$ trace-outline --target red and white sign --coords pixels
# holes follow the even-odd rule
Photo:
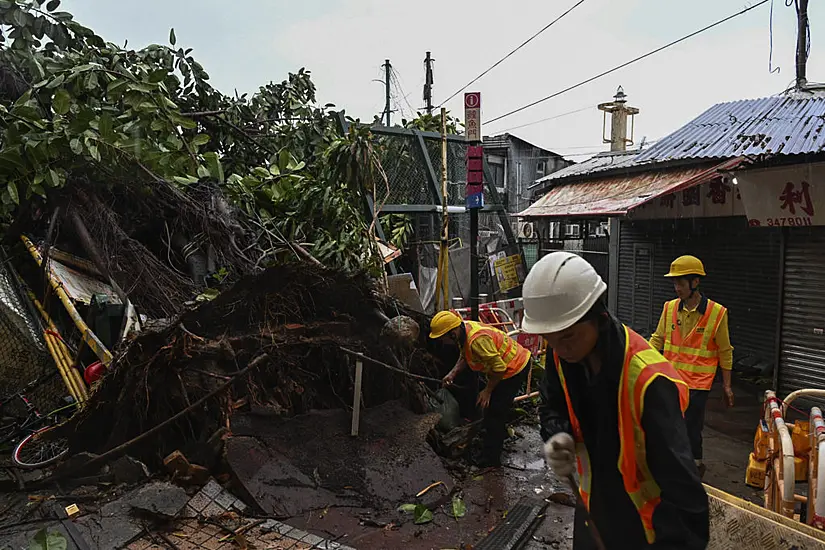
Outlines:
[[[469,142],[482,142],[481,121],[481,100],[479,92],[465,93],[464,99],[465,111],[465,139]]]
[[[752,227],[785,227],[825,225],[825,162],[816,164],[802,164],[790,167],[748,171],[737,173],[736,177],[749,222]]]
[[[479,92],[465,93],[465,108],[470,109],[475,109],[480,108],[481,101]]]

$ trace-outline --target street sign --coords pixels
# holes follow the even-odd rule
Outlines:
[[[465,93],[464,99],[465,111],[465,139],[469,142],[482,142],[481,121],[481,100],[479,92]]]
[[[470,209],[483,208],[483,147],[470,145],[467,149],[466,157],[467,171],[467,185],[465,189],[466,207]]]

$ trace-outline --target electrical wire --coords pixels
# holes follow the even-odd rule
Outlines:
[[[453,98],[483,77],[536,38],[562,19],[580,5],[586,0],[579,0],[578,2],[525,41],[476,77],[451,95],[438,106],[441,107]]]
[[[525,110],[587,84],[626,67],[698,35],[704,32],[751,11],[771,1],[769,0],[761,0],[760,2],[685,36],[615,67],[548,96],[518,108],[485,122],[489,124]]]
[[[517,126],[511,127],[507,129],[499,131],[500,133],[504,133],[519,129],[564,117],[586,111],[597,108],[597,105],[588,105],[588,106],[575,110],[563,113],[549,117],[534,121],[530,122]]]

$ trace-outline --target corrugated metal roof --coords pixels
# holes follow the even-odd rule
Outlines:
[[[740,163],[742,159],[736,158],[708,168],[707,166],[663,171],[650,171],[628,176],[611,177],[559,186],[552,189],[540,199],[516,216],[525,218],[544,217],[605,216],[625,215],[630,210],[658,197],[705,183],[719,176],[719,171],[732,169]]]
[[[694,159],[727,158],[746,155],[773,154],[787,155],[825,152],[825,94],[818,94],[802,96],[797,91],[795,94],[717,104],[686,125],[641,153],[636,160],[642,162]]]
[[[637,150],[625,152],[608,152],[599,154],[591,158],[581,162],[552,173],[542,178],[535,181],[529,188],[539,187],[550,182],[557,180],[579,177],[584,177],[601,172],[624,169],[641,164],[637,161],[639,152]]]

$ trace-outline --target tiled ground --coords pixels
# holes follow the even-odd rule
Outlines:
[[[236,550],[247,546],[234,541],[233,531],[239,534],[249,546],[253,546],[257,550],[354,550],[333,541],[329,541],[274,520],[253,520],[242,517],[247,507],[215,481],[211,479],[188,503],[181,513],[182,518],[170,532],[146,534],[126,547],[127,550],[169,550],[170,546],[182,550]]]
[[[256,525],[256,521],[246,520],[238,521],[231,518],[226,518],[215,522],[229,526],[238,531],[248,545],[260,550],[354,550],[338,543],[325,540],[272,519]],[[210,523],[202,523],[195,519],[185,519],[180,522],[175,530],[164,535],[156,534],[146,535],[127,546],[127,550],[169,550],[169,541],[180,550],[235,550],[245,546],[235,543],[229,531]],[[244,530],[246,526],[254,525],[254,527]]]

